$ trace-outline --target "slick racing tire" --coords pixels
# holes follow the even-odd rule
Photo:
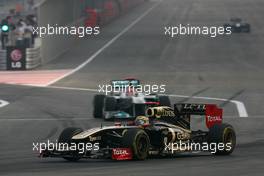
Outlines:
[[[94,118],[102,118],[103,116],[104,101],[106,96],[104,95],[95,95],[94,97],[93,104],[94,108],[93,110],[93,114]]]
[[[116,103],[117,103],[115,98],[113,97],[106,97],[105,100],[105,111],[115,111],[116,109]]]
[[[242,32],[249,33],[250,33],[250,24],[245,24],[245,25],[242,30],[244,31]]]
[[[161,106],[166,106],[171,107],[171,103],[170,100],[168,96],[159,96],[160,107]]]
[[[236,145],[236,135],[234,129],[231,125],[224,123],[222,124],[216,124],[209,129],[208,138],[208,143],[210,144],[215,143],[216,145],[216,151],[212,154],[219,155],[229,155],[233,152]],[[221,144],[221,148],[219,147]]]
[[[64,129],[60,135],[58,139],[58,143],[70,144],[72,142],[72,138],[73,136],[78,134],[84,131],[80,128],[70,127],[65,129]],[[66,156],[68,157],[62,157],[65,159],[69,161],[79,161],[77,160],[81,159],[80,155],[78,155],[78,151],[74,152],[74,154],[73,152],[71,157]]]
[[[141,129],[129,129],[124,133],[123,138],[123,146],[127,148],[131,148],[133,153],[133,159],[140,160],[145,160],[148,156],[149,151],[150,143],[149,137],[145,131]]]

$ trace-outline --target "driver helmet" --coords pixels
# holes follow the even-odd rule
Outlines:
[[[146,126],[150,124],[149,119],[148,117],[144,116],[138,116],[135,120],[135,125],[140,126]]]

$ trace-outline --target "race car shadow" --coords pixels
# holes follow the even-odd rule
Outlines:
[[[75,164],[80,164],[80,165],[89,163],[90,164],[95,165],[99,163],[105,163],[103,164],[112,163],[117,163],[117,161],[120,165],[120,163],[135,162],[143,162],[157,160],[179,159],[188,158],[199,158],[201,157],[213,158],[216,156],[206,153],[196,153],[194,154],[180,154],[161,156],[152,156],[145,160],[124,160],[120,161],[108,159],[82,159],[78,161],[73,162],[64,160],[65,159],[55,159],[57,160],[52,159],[46,160],[41,161],[42,165],[43,163],[48,164],[63,164],[68,163]]]

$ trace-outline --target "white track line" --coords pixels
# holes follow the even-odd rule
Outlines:
[[[221,98],[207,97],[193,96],[179,95],[173,94],[169,94],[167,95],[171,97],[184,98],[197,99],[212,100],[219,101],[230,102],[236,105],[236,107],[238,111],[239,117],[248,117],[248,114],[245,106],[243,102],[235,100],[230,100]],[[49,86],[45,88],[61,89],[70,90],[87,91],[94,92],[98,92],[98,90],[96,89],[94,89],[79,88],[65,87],[53,86]]]
[[[80,88],[67,87],[53,86],[49,86],[47,87],[43,87],[46,88],[59,89],[70,90],[85,91],[94,92],[98,92],[98,90],[96,89]]]
[[[246,108],[243,102],[236,100],[231,100],[220,98],[209,97],[191,96],[184,95],[170,94],[166,94],[171,97],[184,98],[196,99],[213,100],[218,101],[229,102],[235,104],[236,108],[237,108],[239,117],[249,117],[248,113],[247,112]],[[44,88],[59,89],[70,90],[85,91],[94,92],[98,92],[100,91],[96,89],[80,88],[69,87],[53,86],[44,86],[26,85],[19,85],[22,86],[37,87]]]
[[[101,53],[118,39],[125,33],[131,29],[133,27],[142,19],[151,12],[154,8],[158,6],[162,1],[158,1],[160,2],[156,3],[144,13],[140,16],[134,21],[129,25],[113,38],[108,42],[101,48],[91,56],[84,62],[77,67],[71,71],[60,77],[50,82],[45,86],[47,86],[51,85],[69,76],[80,70],[92,61]]]
[[[1,108],[8,105],[9,103],[9,102],[2,100],[0,100],[0,108]]]
[[[236,104],[238,111],[240,117],[249,117],[248,113],[247,112],[246,108],[243,102],[235,100],[231,100],[229,101],[235,104]]]

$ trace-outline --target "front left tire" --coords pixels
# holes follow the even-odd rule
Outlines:
[[[64,129],[60,135],[58,139],[58,143],[64,144],[68,144],[69,147],[72,142],[72,137],[84,131],[82,130],[84,129],[79,128],[71,127]],[[74,162],[79,160],[80,158],[81,160],[80,154],[79,156],[78,151],[72,151],[71,155],[73,156],[62,157],[66,160]]]
[[[104,101],[106,96],[104,95],[95,95],[93,102],[93,108],[94,106],[93,113],[94,118],[102,118],[103,116]]]
[[[144,130],[140,129],[129,129],[124,133],[123,138],[123,146],[129,148],[131,148],[133,153],[133,158],[137,160],[145,160],[148,156],[150,144],[150,140],[148,135]]]

